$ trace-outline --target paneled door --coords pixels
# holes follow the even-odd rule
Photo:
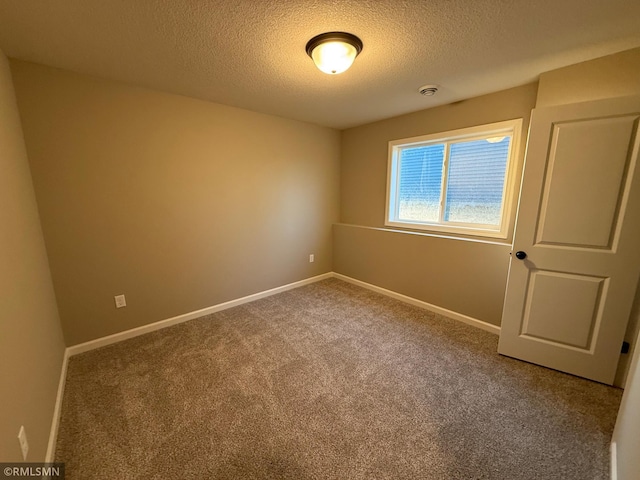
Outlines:
[[[613,383],[623,340],[640,272],[640,168],[638,164],[640,137],[640,97],[626,97],[533,110],[522,188],[507,286],[498,351],[502,354],[608,384]]]

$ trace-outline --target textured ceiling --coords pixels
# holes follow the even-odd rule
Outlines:
[[[516,86],[535,80],[539,73],[640,45],[640,0],[283,0],[277,1],[231,0],[0,0],[0,48],[11,57],[253,110],[338,128],[348,127]],[[305,43],[316,34],[336,30],[351,32],[363,39],[364,49],[349,72],[330,77],[318,71],[304,51]],[[422,97],[416,89],[427,82],[442,85],[436,97]]]

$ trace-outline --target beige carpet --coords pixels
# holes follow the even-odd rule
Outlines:
[[[497,336],[334,279],[330,279],[70,358],[56,458],[66,464],[67,479],[477,479],[538,479],[587,480],[608,478],[608,447],[622,391],[496,355]]]

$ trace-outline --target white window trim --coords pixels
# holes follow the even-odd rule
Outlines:
[[[414,229],[427,231],[458,234],[483,237],[506,239],[511,231],[512,215],[515,202],[514,193],[516,186],[517,159],[520,148],[520,138],[522,130],[522,118],[505,121],[403,139],[395,140],[389,142],[385,220],[385,226]],[[509,133],[511,137],[503,188],[503,198],[500,225],[499,229],[492,225],[483,225],[449,222],[442,224],[392,220],[397,217],[397,198],[398,182],[397,167],[400,149],[420,144],[452,142],[473,140],[473,137],[485,138]],[[448,173],[448,153],[449,143],[446,143],[445,162],[442,177],[442,181],[445,186]],[[445,195],[445,189],[441,188],[441,195]]]

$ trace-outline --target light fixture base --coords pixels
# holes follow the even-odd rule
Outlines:
[[[306,46],[306,53],[313,58],[312,53],[315,48],[320,45],[332,41],[338,41],[347,43],[353,46],[358,54],[363,50],[363,42],[356,36],[352,34],[344,32],[326,32],[318,35],[309,40]]]

